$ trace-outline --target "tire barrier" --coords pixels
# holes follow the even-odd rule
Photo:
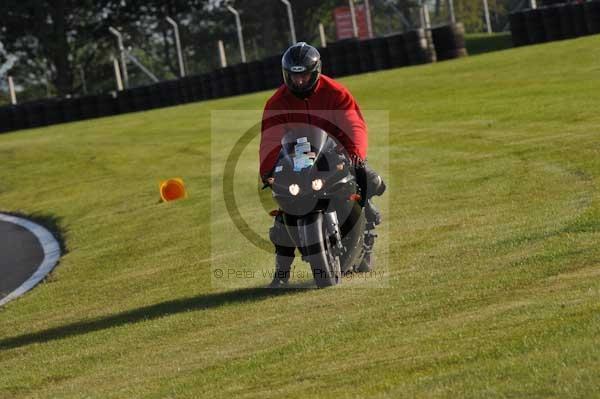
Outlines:
[[[570,3],[559,3],[555,1],[545,2],[546,6],[540,8],[524,10],[510,15],[510,22],[513,45],[518,46],[572,38],[600,33],[600,0],[593,0],[588,2]]]
[[[352,75],[357,74],[363,72],[361,66],[360,45],[360,41],[356,39],[348,39],[343,41],[343,47],[345,63],[347,69],[346,71],[348,75]]]
[[[530,9],[525,11],[525,16],[527,29],[528,33],[529,41],[532,44],[542,43],[546,41],[546,33],[544,27],[542,13],[542,9]]]
[[[404,34],[404,42],[406,51],[408,58],[409,65],[414,65],[431,63],[437,60],[431,32],[423,29],[415,29]]]
[[[37,127],[45,125],[45,114],[42,107],[41,103],[33,102],[35,103],[26,104],[25,106],[26,124],[31,127]]]
[[[565,37],[562,31],[561,25],[560,12],[560,6],[553,5],[542,9],[542,20],[544,28],[546,41],[552,41],[561,40]]]
[[[385,38],[375,38],[369,41],[370,55],[373,61],[374,70],[381,70],[390,68],[391,64],[390,62],[390,58],[387,47],[387,43]]]
[[[281,70],[281,55],[275,55],[267,58],[263,60],[263,73],[265,85],[265,89],[272,89],[280,86],[283,82],[283,78]]]
[[[254,92],[265,90],[267,88],[265,84],[265,77],[263,73],[263,65],[262,61],[253,61],[248,64],[248,73],[249,85],[250,89],[249,93]]]
[[[238,94],[244,94],[249,93],[253,91],[250,85],[249,71],[247,63],[237,64],[237,65],[233,66],[233,74],[235,82],[236,87],[238,91]]]
[[[528,32],[525,18],[525,14],[522,12],[518,12],[516,13],[511,13],[509,16],[513,46],[517,47],[526,45],[530,44]]]
[[[79,98],[80,114],[81,119],[88,119],[96,117],[98,115],[97,104],[97,96],[87,96]]]
[[[333,74],[331,66],[332,65],[330,51],[330,47],[321,47],[317,48],[321,56],[322,69],[322,73],[328,76],[333,76]]]
[[[563,38],[566,39],[572,38],[576,36],[575,33],[574,22],[572,14],[572,7],[568,6],[564,6],[562,7],[558,7],[560,23],[560,27],[562,34]]]
[[[45,122],[49,125],[56,124],[64,122],[59,101],[54,100],[50,100],[45,103],[45,107],[43,107],[43,111],[45,118]]]
[[[406,49],[404,38],[404,35],[400,34],[397,34],[385,37],[385,41],[390,64],[390,67],[394,68],[397,67],[401,67],[409,65],[408,55]]]
[[[358,50],[359,54],[359,67],[362,72],[371,72],[375,70],[374,60],[371,49],[371,40],[363,40],[359,42],[359,46]]]
[[[180,104],[278,88],[283,82],[281,70],[281,55],[274,55],[264,59],[217,69],[210,72],[128,89],[111,94],[104,94],[72,98],[52,99],[0,107],[0,133],[28,128],[114,115],[176,105]],[[464,56],[464,29],[460,23],[428,30],[419,29],[400,34],[366,40],[349,39],[331,43],[325,48],[319,48],[322,57],[324,74],[336,77],[405,66],[435,62],[438,54],[440,60]]]
[[[580,3],[570,4],[573,19],[574,31],[576,37],[588,35],[588,30],[585,13],[584,4]]]
[[[108,94],[101,94],[97,96],[98,100],[97,105],[98,103],[98,117],[110,116],[117,114],[117,108],[115,99],[112,95]]]
[[[2,133],[7,132],[12,130],[11,120],[11,112],[9,108],[10,107],[1,107],[0,110],[0,133]]]
[[[463,57],[467,55],[464,36],[465,34],[464,25],[461,23],[458,23],[434,28],[431,32],[435,49],[435,53],[438,61],[453,59]]]
[[[589,34],[596,34],[600,33],[600,0],[591,1],[584,4],[585,18],[586,18],[587,28]]]
[[[212,99],[216,97],[214,93],[213,93],[211,81],[211,75],[209,74],[205,74],[201,75],[202,90],[204,98],[205,99]]]
[[[346,63],[344,52],[345,51],[342,42],[335,42],[328,45],[329,61],[329,69],[331,77],[340,77],[345,76],[349,74],[348,69]]]
[[[240,94],[236,83],[236,79],[234,73],[234,67],[229,66],[219,70],[221,78],[221,82],[223,89],[223,96],[226,97],[235,95]]]

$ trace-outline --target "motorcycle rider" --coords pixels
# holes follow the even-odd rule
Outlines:
[[[263,113],[260,148],[260,176],[265,187],[273,183],[273,172],[281,147],[281,137],[295,124],[307,124],[317,126],[337,138],[349,154],[356,171],[357,182],[361,189],[361,203],[365,208],[365,214],[367,222],[365,237],[366,262],[370,262],[370,256],[376,235],[372,231],[380,222],[380,215],[369,199],[374,195],[382,195],[386,188],[382,178],[366,164],[368,141],[366,125],[358,105],[348,89],[332,79],[321,74],[321,59],[317,49],[301,41],[287,49],[282,58],[282,70],[284,82],[267,102]],[[291,265],[294,258],[295,246],[284,227],[282,216],[277,215],[269,236],[275,247],[275,274],[270,287],[285,286],[289,281]]]

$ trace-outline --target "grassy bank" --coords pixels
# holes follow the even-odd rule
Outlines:
[[[389,110],[389,210],[383,216],[390,248],[379,255],[388,266],[388,288],[361,289],[361,282],[345,281],[346,288],[273,293],[254,288],[260,284],[250,281],[245,288],[215,287],[210,273],[235,249],[210,244],[227,242],[235,231],[211,227],[211,184],[219,171],[211,167],[211,159],[222,163],[227,154],[211,143],[210,113],[214,110],[261,109],[269,93],[265,93],[0,135],[0,209],[54,220],[61,226],[68,251],[46,283],[0,310],[0,398],[59,398],[332,397],[593,397],[598,395],[600,264],[600,117],[598,113],[600,60],[594,37],[498,52],[449,62],[364,75],[343,79],[365,110]],[[188,200],[166,204],[158,203],[158,180],[181,175],[191,192]],[[242,191],[255,192],[256,179],[235,180]],[[376,129],[371,129],[373,153],[382,152]],[[248,147],[248,155],[256,151],[256,140]],[[266,267],[272,264],[271,256],[263,254]]]

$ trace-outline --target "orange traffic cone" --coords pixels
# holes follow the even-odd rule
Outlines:
[[[180,178],[173,178],[160,182],[160,194],[162,201],[167,202],[177,200],[183,198],[187,198],[187,194],[183,180]]]

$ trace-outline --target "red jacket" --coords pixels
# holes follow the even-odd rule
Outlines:
[[[366,159],[368,143],[366,125],[358,105],[348,90],[343,86],[327,76],[321,75],[313,94],[304,100],[297,97],[290,92],[285,85],[281,86],[267,102],[263,113],[260,150],[260,172],[261,178],[272,171],[281,148],[281,139],[285,132],[295,124],[309,124],[319,127],[336,137],[345,148],[351,156],[357,156],[362,160]]]

